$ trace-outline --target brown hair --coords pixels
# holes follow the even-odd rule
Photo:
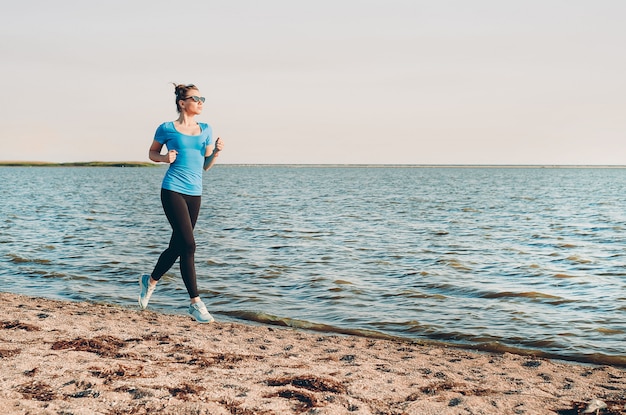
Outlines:
[[[197,90],[196,86],[192,84],[182,85],[184,84],[177,84],[173,83],[173,84],[175,88],[176,102],[175,100],[177,112],[181,113],[181,109],[179,105],[179,100],[184,100],[187,96],[188,91],[193,90]]]

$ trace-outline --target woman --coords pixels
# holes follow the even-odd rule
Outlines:
[[[197,321],[203,323],[213,322],[213,318],[198,295],[194,257],[196,245],[193,232],[200,209],[202,189],[202,172],[211,168],[223,147],[223,143],[219,137],[213,142],[212,129],[208,124],[195,122],[195,117],[201,113],[205,99],[194,85],[175,85],[176,107],[180,117],[175,121],[162,123],[157,129],[149,152],[149,158],[155,162],[169,163],[169,167],[162,182],[161,199],[165,214],[172,228],[172,235],[168,247],[160,256],[152,273],[143,275],[139,278],[140,292],[138,301],[141,308],[145,310],[158,281],[172,266],[180,257],[180,271],[190,298],[189,314]],[[167,153],[161,154],[162,146],[167,146]]]

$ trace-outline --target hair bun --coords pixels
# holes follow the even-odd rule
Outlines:
[[[184,91],[184,85],[180,84],[172,83],[174,85],[175,89],[175,94],[178,95],[182,92]]]

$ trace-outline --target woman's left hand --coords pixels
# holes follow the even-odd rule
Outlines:
[[[213,150],[213,155],[214,157],[218,155],[218,153],[224,149],[224,143],[221,138],[217,137],[215,140],[215,147]]]
[[[221,152],[224,147],[224,144],[221,138],[219,137],[217,137],[215,144],[214,154],[215,153]]]

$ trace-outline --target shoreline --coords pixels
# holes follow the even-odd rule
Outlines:
[[[519,347],[504,344],[497,341],[482,343],[472,343],[456,342],[424,338],[410,338],[374,330],[347,328],[320,323],[314,323],[282,317],[278,317],[264,314],[260,317],[254,313],[240,312],[235,311],[225,315],[239,321],[243,321],[258,324],[285,327],[330,335],[343,335],[385,340],[445,348],[453,348],[473,352],[503,354],[510,353],[522,356],[548,359],[576,364],[603,365],[613,366],[626,369],[626,355],[613,355],[602,353],[597,353],[581,355],[570,355],[536,349]]]
[[[44,299],[9,293],[0,293],[0,405],[9,414],[43,413],[102,414],[144,413],[252,414],[447,414],[474,413],[579,414],[595,399],[607,405],[599,414],[617,414],[626,412],[626,371],[617,367],[573,363],[507,353],[477,352],[433,344],[320,333],[291,328],[224,322],[200,325],[186,316],[165,314],[114,305]]]

